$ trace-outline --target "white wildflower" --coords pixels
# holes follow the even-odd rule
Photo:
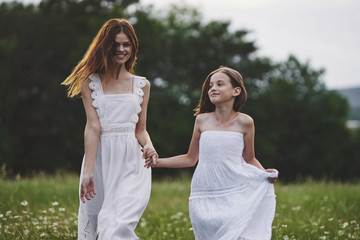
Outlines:
[[[146,219],[145,218],[141,218],[140,227],[144,228],[145,226],[146,228]]]
[[[301,206],[295,206],[297,207],[292,207],[292,210],[295,211],[300,211],[301,210]]]

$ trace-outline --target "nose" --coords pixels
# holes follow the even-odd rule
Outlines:
[[[120,52],[124,50],[123,44],[122,46],[121,44],[117,47],[117,51],[121,51]]]

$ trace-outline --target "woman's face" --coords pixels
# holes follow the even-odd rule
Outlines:
[[[129,39],[125,33],[121,32],[115,36],[114,51],[114,59],[115,63],[121,65],[125,64],[127,60],[131,57],[132,47],[131,41]]]

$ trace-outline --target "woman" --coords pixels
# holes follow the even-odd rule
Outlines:
[[[84,137],[85,152],[81,171],[80,184],[80,203],[78,221],[78,239],[99,239],[103,240],[112,239],[138,239],[134,230],[148,202],[151,189],[151,170],[143,167],[145,160],[153,162],[158,158],[146,128],[146,118],[150,89],[150,83],[143,77],[135,76],[133,68],[135,64],[138,47],[138,39],[132,26],[126,19],[111,19],[103,25],[89,47],[83,58],[68,77],[62,84],[69,86],[68,96],[72,97],[81,93],[87,118]]]

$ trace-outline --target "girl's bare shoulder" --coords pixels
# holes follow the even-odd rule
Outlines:
[[[240,113],[239,111],[237,118],[237,120],[238,124],[239,124],[245,128],[252,127],[254,125],[254,121],[253,121],[252,117],[244,113]]]
[[[203,113],[199,114],[196,118],[196,121],[201,122],[205,121],[209,119],[210,119],[212,113]]]

